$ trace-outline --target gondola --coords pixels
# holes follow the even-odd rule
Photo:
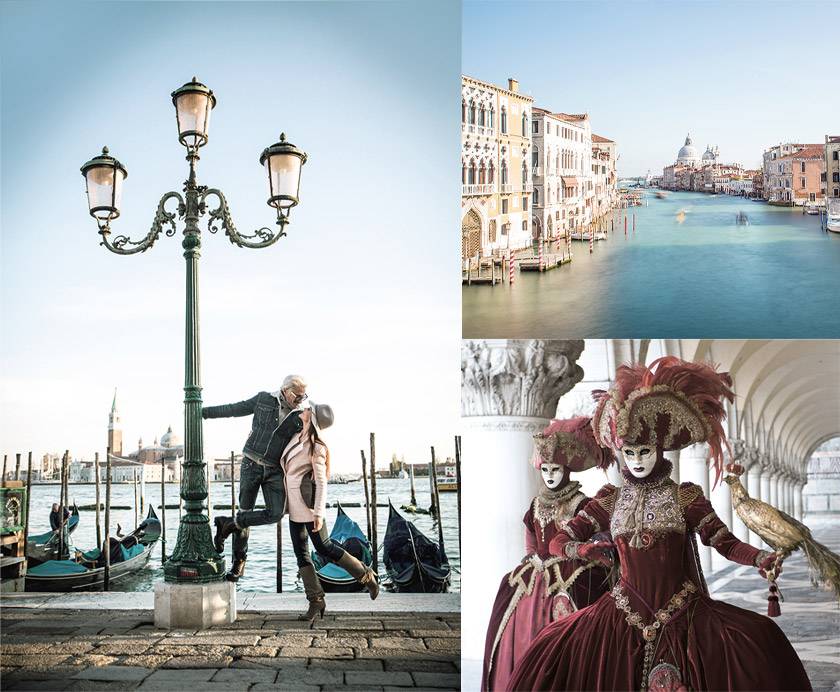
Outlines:
[[[29,592],[67,592],[71,591],[99,589],[104,584],[105,557],[99,548],[84,552],[73,549],[74,559],[58,560],[50,560],[27,568],[25,590]],[[109,537],[109,546],[111,554],[110,580],[112,584],[144,567],[148,562],[155,544],[160,537],[161,524],[154,510],[150,505],[147,516],[131,534],[120,539]]]
[[[405,593],[443,593],[448,590],[451,579],[451,569],[443,547],[436,544],[420,532],[416,526],[401,516],[389,501],[389,517],[383,544],[383,561],[395,591]]]
[[[358,524],[345,513],[340,503],[336,503],[338,513],[330,534],[330,539],[341,546],[368,567],[372,567],[372,553],[370,544]],[[316,570],[324,590],[328,592],[355,592],[360,591],[364,588],[344,569],[336,564],[325,561],[313,550],[311,556]]]
[[[36,564],[58,557],[59,543],[59,534],[55,531],[51,530],[44,533],[35,535],[31,535],[27,537],[26,550],[28,560],[32,561]],[[68,534],[72,534],[78,526],[80,519],[79,509],[74,501],[70,516],[67,522],[67,528]]]

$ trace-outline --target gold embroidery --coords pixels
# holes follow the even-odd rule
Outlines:
[[[699,533],[704,526],[711,521],[717,518],[716,512],[712,511],[701,519],[696,526],[694,530]]]
[[[681,446],[705,441],[711,437],[712,433],[709,423],[698,407],[682,391],[677,391],[666,385],[657,385],[633,390],[618,408],[615,416],[617,437],[628,443],[641,439],[644,428],[649,433],[644,442],[669,450],[683,431],[689,432],[689,441],[681,441]],[[662,440],[656,437],[657,422],[663,414],[667,414],[668,428]]]
[[[635,548],[649,548],[657,538],[669,532],[684,533],[686,529],[685,519],[677,501],[677,485],[667,477],[658,482],[649,484],[635,483],[628,483],[620,488],[610,524],[610,530],[614,540],[622,535],[631,534],[629,545]]]
[[[658,630],[668,624],[676,610],[680,609],[688,600],[690,595],[697,591],[697,587],[690,581],[686,580],[683,584],[681,590],[673,595],[666,606],[655,613],[653,623],[645,624],[641,615],[630,607],[629,599],[624,593],[620,582],[613,587],[611,594],[615,601],[616,607],[624,612],[627,624],[640,630],[644,641],[644,660],[642,678],[642,692],[647,688],[648,676],[655,654]]]
[[[709,545],[713,547],[715,546],[729,534],[729,529],[723,525],[709,540]]]
[[[618,489],[614,486],[608,484],[601,490],[606,490],[610,494],[595,498],[596,500],[607,513],[611,515],[614,509],[617,496],[618,496]]]
[[[534,499],[532,507],[532,514],[535,523],[539,526],[542,540],[545,541],[545,527],[553,521],[558,528],[562,528],[566,522],[574,516],[574,509],[587,497],[578,491],[581,483],[574,481],[556,491],[551,491],[544,489]]]
[[[688,483],[690,484],[682,484],[679,488],[678,494],[680,507],[684,510],[687,507],[699,497],[703,496],[703,492],[699,485]]]
[[[594,533],[598,533],[602,530],[600,525],[598,521],[584,510],[581,510],[577,515],[583,518],[590,522],[593,527]]]

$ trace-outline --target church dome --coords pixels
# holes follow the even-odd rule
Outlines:
[[[704,153],[702,159],[704,161],[714,162],[716,159],[716,155],[711,146],[709,146]]]
[[[167,432],[161,437],[160,442],[161,447],[176,447],[182,445],[182,441],[180,437],[173,432],[171,426],[169,426]]]
[[[686,138],[684,146],[678,151],[677,163],[689,165],[696,163],[700,159],[698,151],[693,145],[689,134]]]

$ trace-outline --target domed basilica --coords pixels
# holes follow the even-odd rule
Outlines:
[[[683,146],[679,150],[676,161],[676,165],[686,166],[693,168],[709,165],[713,165],[717,163],[719,155],[718,147],[707,146],[706,150],[701,157],[697,148],[693,144],[689,133]]]

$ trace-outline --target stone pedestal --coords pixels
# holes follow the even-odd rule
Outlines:
[[[206,629],[213,625],[229,624],[235,622],[237,617],[235,584],[226,580],[205,584],[178,584],[159,581],[155,586],[154,598],[155,626],[166,629]]]
[[[462,657],[467,660],[482,661],[487,627],[500,579],[521,562],[525,554],[523,517],[541,486],[539,472],[530,466],[534,434],[542,430],[555,415],[559,398],[583,378],[583,370],[575,364],[583,348],[583,341],[499,340],[465,340],[462,344],[462,483],[472,491],[463,495],[464,534],[470,537],[462,548]]]

